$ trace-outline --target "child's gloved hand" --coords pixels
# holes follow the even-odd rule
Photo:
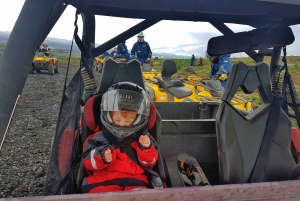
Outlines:
[[[150,138],[146,135],[141,135],[139,138],[139,142],[143,147],[148,148],[150,147],[151,143]]]
[[[110,163],[112,160],[112,152],[110,148],[109,148],[105,150],[104,154],[104,158],[106,162]]]

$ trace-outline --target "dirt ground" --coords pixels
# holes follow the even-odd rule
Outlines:
[[[20,99],[18,103],[7,134],[0,156],[0,198],[11,197],[36,196],[42,195],[50,153],[51,142],[56,130],[56,124],[58,116],[67,66],[67,62],[59,62],[59,73],[54,75],[49,75],[46,70],[39,73],[29,74]],[[79,61],[71,62],[69,72],[68,81],[70,81],[79,68]],[[100,77],[98,73],[94,73],[97,79]]]

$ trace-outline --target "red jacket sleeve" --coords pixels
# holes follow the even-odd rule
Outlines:
[[[107,139],[103,136],[102,132],[98,132],[86,139],[84,144],[82,156],[83,161],[86,169],[92,171],[96,171],[107,167],[111,164],[104,161],[102,155],[103,157],[103,152],[109,147],[112,151],[112,160],[116,160],[116,155],[115,151],[110,145],[110,144]]]
[[[138,141],[136,144],[136,147],[135,147],[137,154],[138,158],[140,162],[143,166],[152,168],[156,163],[158,158],[158,155],[156,143],[152,136],[149,133],[148,137],[149,135],[151,142],[151,146],[148,148],[141,149],[138,145]]]

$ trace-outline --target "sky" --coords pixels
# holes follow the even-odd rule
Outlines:
[[[143,31],[145,35],[145,39],[149,44],[153,52],[159,53],[162,52],[188,56],[193,54],[197,57],[202,56],[204,58],[208,40],[212,37],[223,35],[209,23],[199,22],[171,21],[162,21],[154,25]],[[101,44],[114,37],[138,23],[142,21],[142,19],[134,19],[100,16],[96,16],[96,36],[95,40],[96,44]],[[0,31],[12,31],[14,24],[25,1],[26,0],[0,0]],[[75,17],[75,8],[69,5],[49,34],[48,37],[58,38],[70,40],[72,39],[74,28],[73,24]],[[291,27],[296,38],[295,42],[287,48],[288,55],[298,55],[300,54],[297,50],[300,44],[300,36],[298,40],[296,35],[300,35],[300,25]],[[235,32],[248,31],[253,29],[252,27],[244,25],[230,24],[225,24]],[[126,45],[130,50],[138,38],[134,36],[126,41]],[[78,23],[80,34],[82,31],[82,23],[80,17]],[[233,54],[232,57],[247,56],[243,53],[239,53],[237,54]]]

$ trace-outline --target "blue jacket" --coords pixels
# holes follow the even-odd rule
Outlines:
[[[133,47],[131,51],[131,56],[135,56],[135,54],[137,55],[137,59],[143,64],[144,63],[148,63],[150,62],[146,62],[146,60],[149,56],[150,59],[152,56],[152,52],[149,45],[146,41],[142,41],[144,42],[136,42],[133,46]]]
[[[128,51],[127,46],[126,45],[121,43],[122,44],[120,44],[117,46],[118,54],[122,54],[120,55],[124,56],[124,58],[128,61],[131,59],[129,54]]]
[[[109,55],[111,57],[113,57],[115,53],[113,50]],[[118,54],[117,52],[116,54]]]
[[[103,55],[104,57],[109,56],[109,53],[108,52],[104,52]]]
[[[51,55],[46,53],[47,51],[51,52],[50,48],[47,49],[49,50],[38,48],[38,52],[45,52],[43,53],[47,56]]]
[[[227,55],[222,55],[218,63],[212,63],[211,68],[210,77],[212,77],[216,75],[221,76],[223,74],[229,75],[231,69],[232,63],[230,59],[230,54],[225,54]],[[220,80],[222,86],[225,88],[227,81],[228,80],[222,81]],[[222,68],[223,66],[223,71],[219,71],[221,66]]]
[[[190,66],[194,66],[195,58],[195,56],[192,56],[190,64]]]

